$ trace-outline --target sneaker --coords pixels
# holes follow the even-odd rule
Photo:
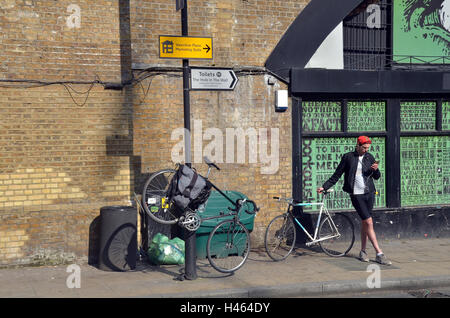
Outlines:
[[[392,262],[388,260],[384,254],[379,254],[381,255],[377,255],[375,261],[383,265],[391,265],[392,263]]]
[[[361,250],[359,254],[359,260],[363,262],[369,262],[369,258],[366,252],[362,250]]]

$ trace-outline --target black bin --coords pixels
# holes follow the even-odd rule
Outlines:
[[[137,256],[137,217],[136,208],[131,206],[109,206],[100,208],[100,234],[99,269],[109,271],[126,271],[135,269]]]

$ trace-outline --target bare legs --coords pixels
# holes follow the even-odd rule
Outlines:
[[[369,219],[363,220],[362,219],[361,230],[361,250],[365,251],[366,247],[367,239],[368,237],[370,241],[375,249],[377,254],[382,252],[378,244],[378,243],[375,232],[373,228],[373,222],[372,217],[367,218]]]

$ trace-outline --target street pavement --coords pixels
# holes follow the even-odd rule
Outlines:
[[[87,264],[8,268],[0,269],[0,298],[7,298],[184,298],[278,298],[301,297],[362,297],[388,291],[423,290],[430,293],[434,290],[442,289],[448,291],[450,286],[450,238],[438,238],[379,240],[385,254],[392,262],[391,267],[375,263],[375,252],[371,249],[367,249],[371,262],[365,264],[357,259],[359,252],[359,242],[357,241],[347,257],[335,258],[327,256],[317,247],[298,247],[286,260],[279,262],[272,261],[263,250],[253,250],[243,267],[231,275],[217,272],[211,267],[206,259],[197,259],[197,278],[193,280],[178,280],[179,276],[184,270],[184,265],[174,265],[152,266],[145,262],[139,262],[135,270],[126,272],[116,272],[104,271]]]

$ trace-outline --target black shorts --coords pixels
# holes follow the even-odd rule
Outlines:
[[[375,198],[374,193],[368,193],[364,194],[356,195],[350,194],[351,201],[355,209],[362,220],[366,220],[372,216],[371,214],[374,204],[374,200]]]

